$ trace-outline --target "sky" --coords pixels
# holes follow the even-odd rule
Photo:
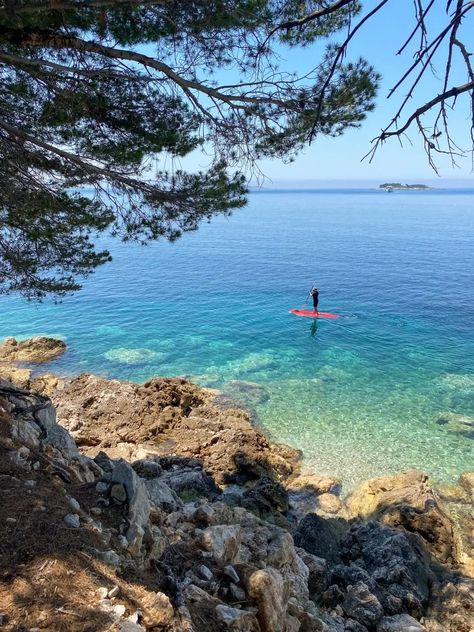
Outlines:
[[[442,157],[436,161],[439,171],[440,179],[430,167],[420,138],[414,129],[409,132],[410,141],[404,140],[402,148],[395,138],[384,144],[376,154],[372,163],[361,158],[371,149],[371,141],[392,118],[401,99],[406,93],[405,85],[392,99],[387,100],[387,92],[398,80],[412,60],[413,49],[402,56],[396,54],[415,24],[412,0],[392,0],[376,16],[369,20],[353,41],[348,58],[366,57],[382,76],[376,110],[370,113],[360,129],[349,130],[339,138],[319,137],[289,165],[279,160],[265,160],[260,163],[260,167],[266,178],[263,186],[283,186],[292,182],[302,184],[315,182],[329,186],[334,179],[339,183],[356,183],[363,180],[376,182],[381,181],[425,182],[436,185],[474,186],[474,179],[469,158],[462,160],[458,168],[453,168],[449,159]],[[428,71],[423,84],[412,101],[413,109],[442,92],[443,67],[440,59],[435,58],[434,69],[438,77]],[[319,56],[322,44],[314,44],[304,50],[284,49],[287,67],[300,70],[313,68]],[[451,126],[457,134],[457,141],[469,146],[469,111],[465,101],[458,103],[450,116]],[[446,24],[445,0],[435,0],[435,12],[431,21],[433,32]],[[474,32],[474,11],[467,16],[464,32]],[[373,0],[367,0],[364,4],[368,10],[377,3]],[[465,79],[461,74],[454,78],[464,83]]]

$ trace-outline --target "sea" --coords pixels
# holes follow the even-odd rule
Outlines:
[[[9,295],[0,297],[0,337],[46,335],[65,339],[69,350],[46,369],[68,376],[87,371],[113,378],[142,382],[154,376],[185,376],[201,385],[219,389],[227,397],[248,408],[254,421],[274,439],[303,450],[303,468],[342,478],[347,490],[367,478],[416,467],[425,471],[437,482],[454,482],[462,471],[474,469],[474,190],[379,191],[375,189],[315,190],[259,190],[250,193],[248,206],[227,218],[217,217],[176,242],[141,246],[101,237],[100,244],[110,247],[114,259],[85,281],[81,291],[57,304],[49,300],[37,305]],[[320,310],[340,314],[339,319],[308,319],[289,314],[290,309],[303,307],[313,283],[320,289]]]

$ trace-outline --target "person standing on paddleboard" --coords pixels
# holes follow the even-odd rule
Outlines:
[[[312,295],[313,303],[313,309],[316,314],[318,311],[319,292],[317,288],[313,286],[310,292],[311,297]]]

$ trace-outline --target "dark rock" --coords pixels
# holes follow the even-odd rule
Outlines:
[[[127,500],[127,493],[125,487],[120,483],[116,483],[111,486],[110,492],[110,496],[116,501],[120,503],[125,503]]]
[[[220,491],[212,477],[201,469],[185,470],[179,469],[164,472],[160,479],[163,482],[178,494],[185,492],[201,497],[214,498]]]
[[[420,624],[416,619],[406,614],[384,617],[377,626],[377,632],[426,632],[425,627]]]
[[[162,471],[162,468],[158,460],[146,459],[141,459],[132,463],[132,467],[139,476],[146,479],[155,478],[161,475]]]
[[[286,490],[281,484],[274,480],[267,477],[262,477],[251,490],[246,490],[241,501],[241,505],[248,509],[257,513],[262,516],[275,511],[286,513],[289,507],[288,494]]]
[[[345,521],[338,519],[325,519],[315,514],[307,514],[301,521],[298,526],[294,539],[296,545],[315,555],[336,563],[340,562],[340,545],[341,541],[348,529],[348,525]]]
[[[346,597],[342,603],[342,607],[347,616],[354,619],[363,625],[370,627],[375,626],[381,619],[383,615],[383,609],[377,597],[369,591],[368,586],[362,582],[358,582],[348,587]]]
[[[318,601],[323,592],[327,589],[330,584],[330,572],[326,560],[315,556],[300,548],[298,550],[298,554],[308,568],[309,571],[308,584],[309,595],[312,600]]]
[[[322,594],[320,598],[320,604],[329,610],[334,608],[343,601],[345,597],[345,593],[341,590],[339,586],[335,585],[330,585]]]
[[[337,565],[331,569],[330,577],[331,583],[344,587],[361,582],[365,583],[371,591],[375,588],[375,583],[367,571],[355,563],[351,563],[347,566],[343,565]]]
[[[394,612],[397,603],[402,603],[402,609],[412,614],[419,612],[422,604],[427,602],[434,577],[430,567],[430,559],[421,545],[418,537],[371,521],[369,523],[353,526],[342,543],[341,553],[345,562],[354,562],[368,573],[375,585],[371,584],[374,593],[382,603],[388,606],[388,611],[397,614],[402,612]],[[387,594],[392,596],[387,600]]]

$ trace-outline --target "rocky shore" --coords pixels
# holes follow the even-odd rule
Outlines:
[[[340,481],[300,471],[300,454],[290,447],[272,443],[252,422],[247,411],[223,405],[217,393],[180,379],[154,379],[142,385],[83,374],[69,381],[24,374],[21,382],[12,372],[25,357],[18,353],[35,347],[35,363],[41,355],[39,348],[53,349],[49,338],[14,344],[10,339],[0,350],[0,629],[8,631],[112,631],[227,632],[471,632],[474,628],[474,472],[462,474],[458,484],[434,490],[425,474],[414,470],[366,481],[345,498],[339,497]]]

